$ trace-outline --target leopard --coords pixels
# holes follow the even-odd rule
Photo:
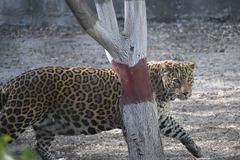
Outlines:
[[[121,107],[121,84],[117,73],[112,69],[99,69],[88,67],[44,67],[36,69],[30,70],[8,81],[0,87],[0,135],[7,134],[14,140],[18,138],[28,127],[32,127],[35,133],[36,141],[36,145],[35,149],[42,159],[47,160],[52,160],[56,159],[56,154],[52,153],[53,152],[51,144],[56,135],[61,135],[70,136],[83,134],[84,135],[93,135],[105,131],[116,129],[123,129],[123,125]],[[195,64],[190,62],[179,62],[171,60],[162,60],[164,61],[148,62],[147,67],[149,74],[149,79],[154,99],[157,104],[159,131],[165,136],[179,140],[194,157],[202,157],[201,149],[194,141],[190,134],[183,127],[180,123],[176,121],[170,113],[169,102],[176,99],[185,100],[191,96],[194,77],[194,72]]]

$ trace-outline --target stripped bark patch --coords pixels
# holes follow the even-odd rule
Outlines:
[[[146,101],[151,101],[152,99],[152,93],[150,88],[149,79],[149,74],[148,72],[146,62],[147,64],[146,58],[144,58],[139,61],[135,66],[131,67],[125,64],[121,64],[114,61],[112,61],[112,64],[113,68],[116,72],[121,82],[122,92],[122,104],[138,103]]]

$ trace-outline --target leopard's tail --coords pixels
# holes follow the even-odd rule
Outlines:
[[[7,100],[7,96],[2,86],[0,86],[0,113],[2,110],[4,105],[6,104]]]

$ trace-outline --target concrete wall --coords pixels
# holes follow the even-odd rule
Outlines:
[[[175,21],[179,19],[189,19],[194,18],[207,19],[221,21],[229,20],[234,21],[240,21],[240,0],[146,0],[147,6],[148,17],[154,19],[167,22],[171,21]],[[50,24],[63,25],[72,25],[76,24],[76,21],[72,15],[72,14],[66,5],[64,0],[0,0],[0,24],[27,25],[46,25]],[[123,0],[113,0],[115,4],[115,7],[118,17],[122,17],[123,13]],[[89,2],[93,7],[93,0]]]

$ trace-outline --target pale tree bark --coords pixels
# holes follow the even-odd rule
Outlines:
[[[84,29],[100,44],[106,49],[106,53],[110,62],[112,63],[114,69],[118,75],[121,83],[122,91],[121,104],[124,127],[123,131],[128,145],[129,155],[129,160],[164,160],[165,158],[163,152],[157,118],[158,118],[156,104],[153,98],[150,86],[149,75],[146,62],[147,52],[147,32],[146,11],[145,0],[125,0],[125,13],[124,30],[122,35],[120,34],[114,9],[112,0],[95,0],[98,19],[92,10],[88,6],[86,0],[66,0],[71,9]]]

